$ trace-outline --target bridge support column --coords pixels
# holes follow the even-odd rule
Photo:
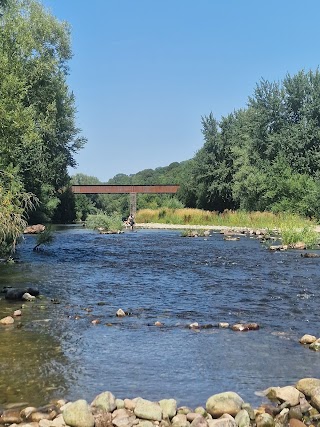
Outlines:
[[[137,204],[137,193],[130,193],[130,214],[135,217],[136,216]]]

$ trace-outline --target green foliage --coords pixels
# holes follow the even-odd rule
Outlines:
[[[7,171],[0,169],[0,242],[0,256],[8,256],[14,252],[18,240],[20,236],[27,224],[26,217],[27,212],[34,208],[34,207],[38,200],[30,193],[26,193],[23,188],[22,184],[17,175],[17,170],[11,167],[8,167]]]
[[[319,242],[319,234],[313,229],[309,227],[303,227],[302,229],[298,229],[290,227],[286,227],[281,230],[281,235],[283,244],[286,245],[291,246],[299,242],[304,242],[307,248],[312,248],[316,246]]]
[[[162,208],[155,210],[147,209],[137,212],[136,219],[136,223],[152,223],[198,225],[202,226],[207,225],[216,226],[239,227],[247,227],[252,229],[261,228],[272,230],[274,229],[283,230],[288,228],[293,229],[314,228],[315,222],[295,214],[284,213],[258,212],[246,212],[241,210],[235,211],[226,211],[222,213],[195,209],[172,209]]]
[[[90,215],[87,217],[86,224],[87,227],[93,229],[102,229],[103,231],[107,231],[114,232],[121,231],[123,227],[123,222],[121,217],[119,214],[115,213],[108,215],[102,212],[101,212],[94,215]]]
[[[49,226],[44,231],[38,234],[36,238],[36,244],[34,248],[33,249],[34,251],[38,250],[41,245],[49,245],[53,242],[54,238],[53,234]]]
[[[0,38],[1,47],[0,54],[0,71],[1,75],[0,86],[1,97],[0,102],[1,125],[0,134],[0,151],[4,170],[11,164],[18,167],[18,173],[27,192],[34,192],[40,201],[37,211],[31,214],[31,220],[44,220],[51,219],[60,201],[58,193],[68,182],[67,168],[75,166],[74,154],[83,146],[85,140],[78,136],[79,132],[75,125],[75,106],[73,94],[68,90],[66,79],[68,71],[67,64],[71,57],[69,26],[64,22],[60,22],[54,17],[36,0],[8,0],[1,19]]]

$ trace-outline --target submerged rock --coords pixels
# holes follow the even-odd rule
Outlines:
[[[232,330],[235,331],[242,331],[257,330],[259,329],[259,325],[256,323],[240,323],[232,326]]]
[[[4,288],[3,291],[5,294],[5,299],[10,300],[23,300],[23,295],[27,293],[34,297],[40,296],[39,295],[39,290],[36,288],[31,287],[27,287],[27,288],[20,289],[16,288]]]
[[[14,319],[10,316],[6,316],[8,317],[5,317],[0,320],[0,324],[5,325],[9,325],[14,323]]]

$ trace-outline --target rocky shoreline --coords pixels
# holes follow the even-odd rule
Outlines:
[[[271,387],[257,394],[270,400],[255,409],[241,398],[237,393],[230,391],[216,394],[209,397],[204,407],[198,407],[194,409],[184,406],[178,407],[176,399],[164,399],[157,402],[153,402],[140,397],[132,399],[117,399],[111,392],[107,391],[99,394],[90,405],[86,400],[82,399],[72,402],[67,402],[61,399],[40,408],[16,406],[9,409],[0,410],[0,424],[12,427],[132,427],[265,427],[288,427],[320,426],[320,379],[312,378],[305,378],[298,381],[294,386],[276,387]]]

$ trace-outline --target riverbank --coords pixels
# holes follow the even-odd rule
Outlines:
[[[181,229],[182,230],[191,229],[200,230],[198,229],[207,230],[218,231],[231,230],[231,229],[236,232],[246,231],[250,231],[250,229],[245,227],[233,227],[214,225],[194,225],[172,224],[152,223],[136,223],[134,228],[153,229],[160,229],[158,230],[165,229],[177,229],[177,230]]]
[[[102,392],[89,404],[86,400],[82,399],[70,402],[60,399],[40,408],[32,407],[26,405],[14,408],[13,404],[10,409],[5,409],[0,412],[0,424],[10,425],[12,427],[19,425],[26,427],[135,427],[237,427],[302,427],[311,425],[320,426],[320,379],[312,378],[305,378],[298,381],[295,385],[282,387],[270,387],[258,394],[268,399],[255,409],[238,394],[230,391],[215,394],[209,397],[204,405],[193,409],[186,406],[178,406],[178,402],[174,399],[163,399],[159,401],[150,401],[140,397],[132,399],[118,399],[109,391]]]

